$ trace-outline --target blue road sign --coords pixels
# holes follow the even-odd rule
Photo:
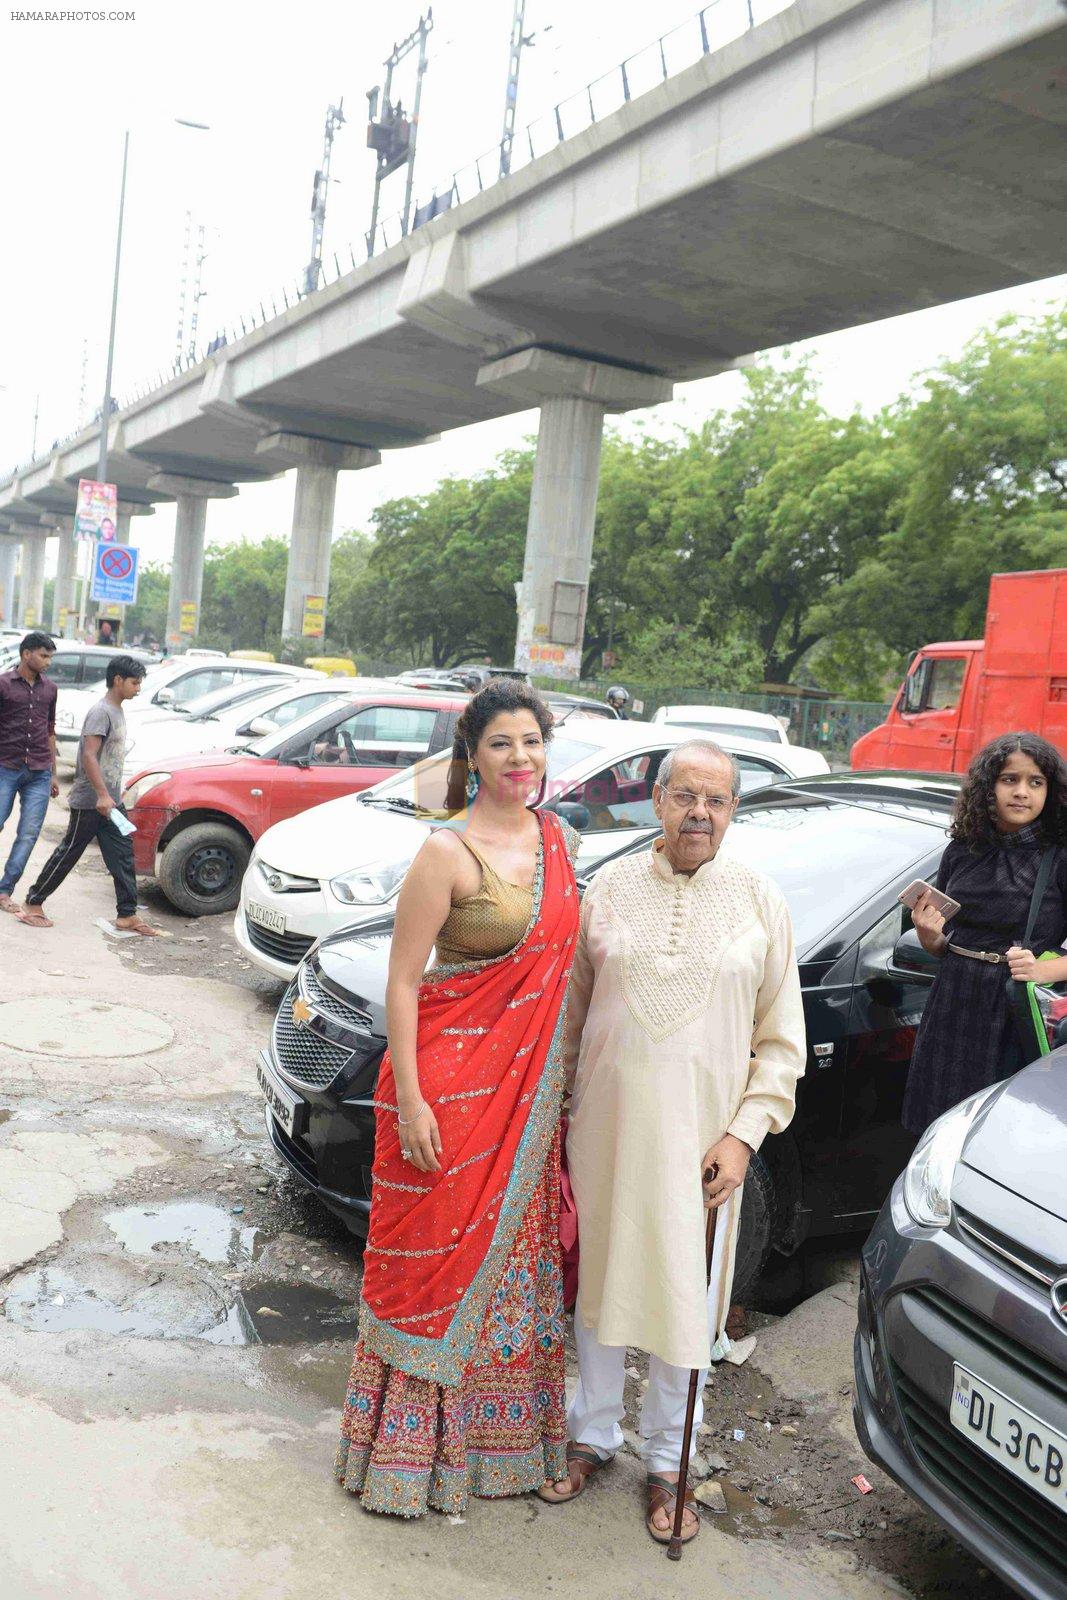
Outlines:
[[[91,599],[107,603],[131,604],[136,602],[139,571],[139,551],[135,546],[99,541],[95,543],[91,583]]]

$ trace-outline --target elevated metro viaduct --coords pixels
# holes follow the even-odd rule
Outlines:
[[[337,473],[374,466],[383,450],[412,446],[449,429],[538,405],[540,422],[519,612],[516,662],[564,678],[578,673],[604,414],[664,402],[676,383],[726,370],[758,350],[1049,276],[1067,268],[1067,165],[1064,161],[1067,11],[1060,0],[796,0],[792,5],[475,198],[457,207],[110,419],[110,473],[119,484],[124,520],[164,499],[178,505],[167,633],[178,639],[182,603],[199,604],[207,502],[245,483],[296,468],[296,490],[283,631],[299,633],[305,596],[326,593]],[[78,476],[94,476],[98,444],[94,428],[0,483],[0,530],[23,543],[21,613],[40,612],[44,538],[59,535],[63,584],[69,583],[69,520]]]

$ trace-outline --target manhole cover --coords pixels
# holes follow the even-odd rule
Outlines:
[[[173,1028],[161,1018],[143,1010],[86,998],[56,999],[44,997],[0,1004],[0,1043],[27,1053],[81,1059],[137,1057],[166,1048],[174,1039]]]

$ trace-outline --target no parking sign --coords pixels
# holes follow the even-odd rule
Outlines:
[[[107,603],[134,604],[137,597],[139,568],[139,550],[129,545],[98,541],[94,548],[91,588],[92,600]]]

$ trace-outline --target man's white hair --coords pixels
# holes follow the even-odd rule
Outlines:
[[[662,788],[669,786],[676,761],[687,753],[720,759],[729,765],[731,773],[731,793],[734,798],[739,797],[741,780],[740,769],[735,757],[711,740],[694,738],[676,746],[667,751],[661,762],[656,779],[657,784]]]

